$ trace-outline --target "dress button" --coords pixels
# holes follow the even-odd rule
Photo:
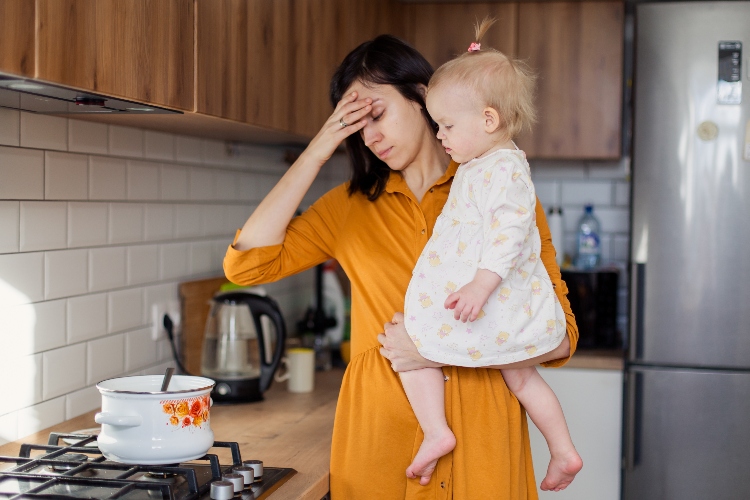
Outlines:
[[[423,228],[421,231],[421,234],[425,234],[426,232],[425,228],[424,230]]]
[[[434,188],[431,188],[430,191],[430,193],[433,193],[434,192]]]
[[[441,488],[444,488],[445,487],[445,483],[443,482],[440,483]]]

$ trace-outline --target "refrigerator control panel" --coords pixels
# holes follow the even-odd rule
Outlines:
[[[717,86],[718,94],[717,96],[718,104],[741,104],[742,92],[742,73],[741,69],[742,53],[742,42],[738,41],[720,41],[718,53],[718,82]]]

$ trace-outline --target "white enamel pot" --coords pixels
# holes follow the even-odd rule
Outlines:
[[[213,380],[203,377],[174,375],[166,392],[161,391],[162,375],[124,377],[105,380],[96,385],[102,397],[102,412],[95,414],[95,421],[102,426],[98,439],[98,448],[107,459],[123,463],[152,465],[157,464],[174,464],[203,457],[213,444],[214,437],[210,424],[211,391],[215,384]]]

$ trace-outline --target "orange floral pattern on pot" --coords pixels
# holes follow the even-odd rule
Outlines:
[[[171,400],[164,400],[160,401],[164,413],[170,416],[167,425],[185,428],[186,427],[202,427],[202,424],[208,422],[210,415],[210,396],[206,395],[187,399]]]

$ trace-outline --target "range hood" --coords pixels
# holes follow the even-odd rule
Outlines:
[[[182,114],[182,112],[142,103],[100,95],[90,92],[86,92],[47,82],[4,73],[0,73],[0,107],[2,107],[43,114],[108,114],[112,115],[155,114]]]

